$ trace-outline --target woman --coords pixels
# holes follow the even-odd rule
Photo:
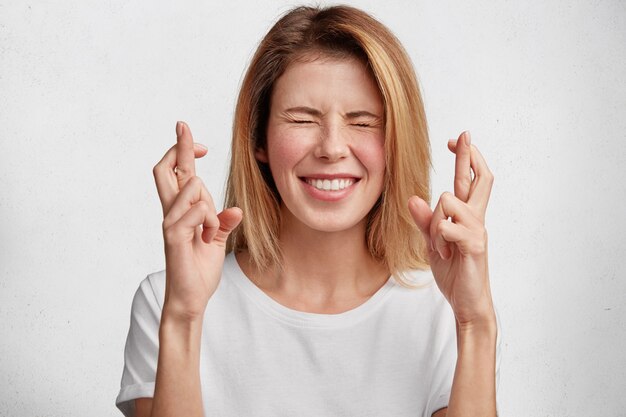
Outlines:
[[[442,195],[433,211],[429,208],[429,144],[422,100],[411,64],[400,44],[384,26],[363,12],[349,7],[293,9],[276,23],[260,44],[244,80],[236,109],[226,208],[218,214],[194,167],[194,159],[206,155],[206,148],[193,142],[189,127],[180,121],[176,126],[177,142],[153,169],[163,211],[166,270],[144,279],[135,297],[118,405],[128,416],[208,416],[351,415],[428,416],[495,415],[496,321],[489,288],[484,218],[493,178],[467,132],[447,145],[457,158],[453,192]]]

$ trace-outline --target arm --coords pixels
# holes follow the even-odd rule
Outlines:
[[[457,142],[452,141],[447,145],[456,155],[454,194],[444,193],[432,212],[425,201],[417,197],[412,197],[409,203],[409,209],[417,225],[426,239],[431,267],[438,286],[452,307],[457,325],[457,360],[448,407],[432,414],[437,417],[496,416],[495,379],[496,346],[497,328],[490,290],[487,257],[487,235],[484,225],[485,214],[493,181],[493,177],[480,153],[471,143],[469,133],[464,131]]]
[[[139,398],[135,400],[135,410],[134,417],[150,417],[152,408],[152,402],[153,402],[152,398]]]
[[[241,222],[242,214],[238,208],[229,208],[217,214],[210,195],[199,178],[195,174],[195,158],[206,155],[206,148],[194,144],[189,128],[180,121],[176,126],[177,144],[168,151],[153,171],[164,214],[163,227],[166,264],[166,289],[159,330],[159,350],[154,395],[154,399],[139,399],[135,401],[137,417],[161,417],[172,416],[203,417],[203,411],[199,367],[203,316],[208,301],[217,288],[221,276],[225,253],[225,246],[229,233]]]
[[[478,415],[483,416],[496,415],[495,404],[495,364],[497,327],[495,321],[487,322],[482,326],[466,327],[462,329],[457,326],[458,358],[450,397],[449,406],[434,413],[432,417],[444,417],[451,416]]]
[[[179,415],[202,417],[203,413],[200,385],[199,368],[201,328],[201,322],[187,323],[178,323],[166,317],[162,317],[159,335],[160,346],[156,380],[154,398],[142,398],[135,400],[135,417],[151,417]]]
[[[173,416],[203,417],[203,411],[200,384],[199,366],[200,356],[200,343],[202,328],[202,320],[182,322],[170,317],[164,311],[161,324],[159,337],[160,347],[156,378],[154,399],[152,403],[152,417]]]
[[[482,323],[457,328],[458,356],[448,410],[448,416],[496,416],[495,367],[496,345],[496,325],[495,318]]]

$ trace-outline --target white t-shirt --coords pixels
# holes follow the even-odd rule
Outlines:
[[[456,362],[456,334],[454,317],[449,305],[438,289],[430,271],[414,271],[409,276],[426,285],[416,290],[401,287],[392,276],[369,300],[352,310],[338,314],[321,314],[296,311],[282,305],[267,295],[245,276],[232,253],[226,256],[222,278],[206,309],[201,344],[200,374],[204,412],[207,417],[356,416],[430,417],[437,409],[447,406]],[[134,399],[153,396],[158,354],[158,334],[165,287],[165,271],[150,274],[141,284],[133,300],[130,328],[125,349],[125,362],[120,391],[115,403],[126,416],[133,415]]]

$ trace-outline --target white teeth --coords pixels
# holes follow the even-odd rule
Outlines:
[[[333,180],[325,179],[307,179],[306,182],[310,185],[320,190],[329,191],[336,191],[345,189],[353,184],[353,179],[331,179]]]

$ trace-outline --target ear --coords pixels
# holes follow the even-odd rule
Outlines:
[[[257,160],[258,161],[264,163],[268,163],[268,158],[266,150],[262,148],[257,148],[255,151],[255,157]]]

